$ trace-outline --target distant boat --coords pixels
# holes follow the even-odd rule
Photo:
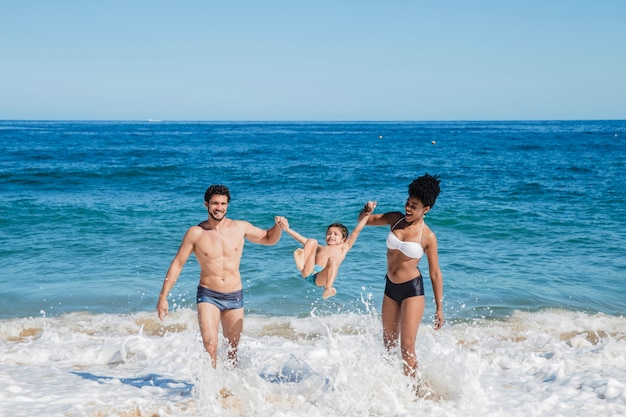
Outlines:
[[[148,119],[148,122],[159,122],[162,120]]]

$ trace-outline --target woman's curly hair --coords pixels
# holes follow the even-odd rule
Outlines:
[[[424,206],[434,206],[436,199],[440,192],[440,182],[438,175],[429,175],[428,173],[412,181],[408,188],[408,193],[410,197],[414,197],[421,201]]]

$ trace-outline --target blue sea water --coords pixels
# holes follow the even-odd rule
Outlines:
[[[626,349],[625,333],[610,329],[622,327],[626,304],[626,121],[430,122],[374,123],[86,122],[0,121],[0,326],[3,343],[1,361],[15,367],[13,387],[1,400],[28,396],[22,388],[39,363],[14,352],[43,341],[52,327],[75,329],[66,336],[56,332],[51,352],[95,331],[127,363],[128,350],[118,350],[116,330],[129,318],[161,342],[164,331],[153,312],[164,275],[187,228],[207,218],[202,195],[209,184],[227,184],[232,194],[228,217],[247,220],[264,229],[272,226],[275,214],[286,216],[294,230],[323,241],[326,225],[338,221],[353,229],[361,206],[370,199],[378,202],[377,212],[402,211],[411,179],[426,173],[440,175],[442,193],[425,220],[438,236],[440,263],[444,279],[444,310],[453,345],[467,345],[469,332],[488,332],[500,323],[523,321],[535,323],[534,338],[565,322],[581,320],[602,337],[608,335]],[[249,349],[242,348],[243,364],[254,368],[254,345],[264,343],[276,349],[293,342],[315,372],[315,350],[306,350],[310,342],[327,333],[329,343],[342,352],[328,322],[339,322],[367,340],[379,338],[378,318],[384,285],[386,227],[366,227],[339,270],[336,296],[323,302],[320,290],[301,281],[291,256],[298,243],[285,234],[277,245],[268,247],[246,243],[241,268],[245,295]],[[179,313],[197,355],[202,355],[192,314],[199,270],[192,256],[171,294],[170,307]],[[606,376],[600,385],[609,408],[591,405],[592,412],[620,413],[626,408],[626,389],[622,374]],[[431,365],[430,382],[437,396],[454,402],[440,415],[455,415],[461,396],[476,396],[476,390],[441,393],[451,382],[438,380]],[[429,325],[434,312],[426,258],[419,264],[425,276],[427,306],[423,328]],[[78,379],[77,368],[96,366],[87,359],[68,360],[53,379],[62,381],[67,369]],[[375,400],[366,412],[375,415],[401,415],[413,406],[377,412]],[[214,413],[247,411],[220,399]],[[499,407],[475,403],[476,415],[497,414]],[[312,412],[283,392],[297,415]],[[541,404],[528,415],[548,415],[558,409]],[[170,387],[163,388],[158,399],[173,408]],[[147,404],[130,395],[130,402],[150,416]],[[194,398],[212,388],[195,380]],[[438,344],[431,341],[433,350],[417,352],[426,362]],[[257,358],[263,365],[261,375],[272,362],[269,358]],[[72,328],[78,322],[89,322],[90,330]],[[131,371],[117,380],[127,381],[138,376]],[[555,340],[563,340],[572,331],[561,330]],[[549,325],[540,321],[546,314],[555,314]],[[526,391],[539,390],[549,375]],[[520,346],[504,344],[508,356]],[[466,370],[447,370],[458,378]],[[591,380],[591,368],[579,371]],[[115,414],[109,405],[102,406],[109,416]],[[309,329],[321,320],[322,330]],[[107,380],[93,377],[93,385]],[[278,335],[281,342],[266,341]],[[249,401],[253,394],[239,393]],[[194,416],[193,406],[184,412]],[[259,387],[267,398],[271,392]]]
[[[448,318],[457,319],[554,307],[586,312],[626,313],[626,188],[626,122],[340,123],[143,123],[89,122],[1,122],[0,195],[2,286],[0,317],[24,317],[80,311],[121,313],[152,310],[164,275],[186,228],[207,218],[202,196],[208,184],[227,184],[233,195],[228,216],[248,220],[262,228],[271,227],[274,215],[288,216],[295,231],[322,240],[326,225],[338,220],[353,228],[363,202],[377,199],[379,212],[403,209],[408,182],[426,172],[440,175],[442,193],[426,221],[438,235]],[[291,254],[297,243],[286,235],[274,248],[246,246],[242,269],[249,312],[266,315],[307,315],[320,294],[298,281]],[[385,270],[384,229],[367,227],[343,267],[337,285],[339,293],[326,309],[358,309],[363,288],[379,303]],[[192,306],[197,277],[195,261],[190,262],[176,288],[180,306]]]

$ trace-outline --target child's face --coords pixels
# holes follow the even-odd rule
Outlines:
[[[327,245],[335,245],[343,243],[344,241],[343,235],[341,230],[337,227],[330,227],[327,231],[326,237],[326,241]]]

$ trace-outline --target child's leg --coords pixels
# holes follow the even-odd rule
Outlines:
[[[308,239],[305,243],[303,248],[298,248],[294,253],[294,259],[298,270],[301,271],[302,277],[305,278],[310,275],[313,271],[315,264],[315,257],[318,245],[317,240],[313,239]]]
[[[336,290],[333,286],[338,273],[339,263],[335,257],[329,257],[327,264],[323,270],[317,275],[316,280],[316,285],[320,286],[324,286],[324,291],[322,297],[327,298],[336,295]]]

